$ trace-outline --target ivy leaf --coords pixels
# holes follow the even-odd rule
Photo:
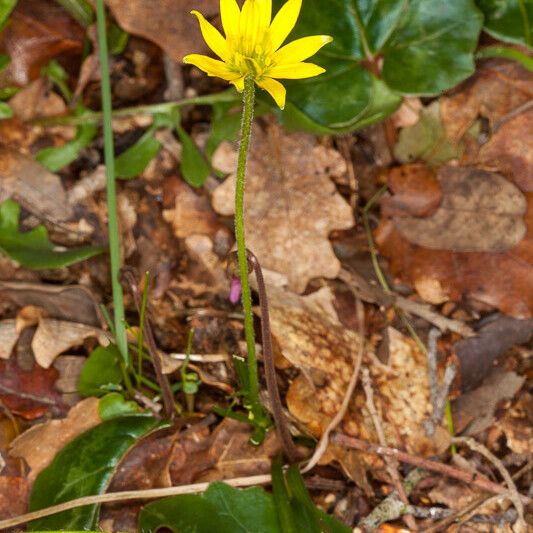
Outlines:
[[[79,152],[90,144],[97,132],[96,125],[87,123],[77,128],[76,136],[73,140],[68,142],[61,146],[45,148],[39,151],[36,156],[36,160],[49,170],[55,172],[68,165],[77,159]]]
[[[326,68],[326,72],[314,79],[285,81],[289,103],[281,116],[286,125],[317,133],[335,133],[357,129],[383,119],[398,107],[404,94],[436,95],[462,81],[474,71],[474,54],[482,24],[482,15],[471,0],[373,0],[307,0],[298,24],[288,40],[315,34],[329,34],[335,39],[310,60]],[[275,6],[279,8],[284,1],[275,0]]]
[[[85,496],[104,493],[119,462],[137,440],[157,428],[160,423],[151,416],[133,415],[108,420],[77,437],[58,453],[50,466],[41,472],[34,483],[30,499],[29,510],[34,511]],[[28,524],[28,531],[65,530],[77,531],[84,530],[95,530],[98,524],[100,505],[87,505],[33,521]]]
[[[485,16],[485,22],[484,29],[492,36],[503,41],[508,42],[526,45],[531,48],[533,39],[533,2],[530,0],[478,0],[478,5]]]
[[[271,495],[265,492],[262,488],[256,487],[245,489],[237,489],[221,482],[216,482],[211,484],[205,493],[201,495],[187,495],[170,497],[147,505],[141,512],[139,520],[139,530],[143,533],[154,533],[161,527],[166,527],[177,533],[211,533],[215,531],[219,533],[281,533],[277,521],[276,512]]]
[[[121,357],[120,353],[115,345],[110,344],[106,347],[98,347],[92,351],[84,365],[81,372],[78,385],[79,393],[84,396],[102,396],[114,388],[116,390],[122,382],[123,376],[121,369]]]
[[[86,259],[101,253],[104,249],[99,246],[90,246],[67,249],[56,247],[48,238],[47,229],[42,225],[23,233],[19,231],[20,206],[14,201],[9,199],[0,204],[0,252],[27,268],[39,270],[44,269],[60,268]]]

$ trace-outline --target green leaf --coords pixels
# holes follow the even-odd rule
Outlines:
[[[8,87],[4,87],[0,88],[0,99],[1,101],[10,99],[12,97],[16,94],[21,90],[19,87],[11,86],[6,86]]]
[[[56,247],[48,238],[47,229],[41,225],[27,232],[21,233],[18,229],[20,214],[20,206],[12,200],[8,199],[0,205],[0,252],[27,268],[39,270],[44,269],[60,268],[86,259],[101,253],[104,248],[97,246],[91,246],[67,249]]]
[[[90,122],[78,127],[75,138],[61,146],[45,148],[39,151],[36,155],[36,160],[40,162],[44,167],[53,172],[55,172],[68,165],[77,159],[79,152],[90,144],[97,132],[96,126]]]
[[[512,47],[495,45],[482,48],[476,54],[476,59],[489,58],[502,58],[512,60],[518,62],[525,68],[531,72],[533,72],[533,58]]]
[[[145,169],[152,159],[156,157],[160,148],[160,142],[154,137],[156,128],[151,126],[137,142],[117,157],[115,161],[115,173],[118,178],[129,179],[139,176]]]
[[[335,39],[309,60],[326,68],[325,74],[305,80],[288,80],[283,82],[287,89],[288,104],[282,115],[283,122],[291,128],[298,128],[317,133],[350,131],[383,120],[399,106],[403,94],[435,95],[452,87],[473,73],[475,65],[473,56],[482,24],[482,15],[471,0],[306,0],[298,24],[287,41],[308,35],[323,34],[330,35]],[[280,7],[284,0],[275,0],[275,6]]]
[[[10,63],[11,62],[11,58],[8,55],[4,54],[0,54],[0,71],[5,69]]]
[[[0,28],[1,30],[7,21],[9,16],[17,4],[17,0],[0,0]]]
[[[133,401],[126,401],[123,396],[123,395],[117,392],[112,392],[107,394],[100,399],[98,408],[100,417],[103,421],[121,416],[139,413],[140,411],[139,405]]]
[[[77,437],[58,453],[50,465],[38,475],[33,487],[30,499],[29,510],[34,511],[85,496],[104,493],[118,464],[125,454],[138,439],[157,428],[159,422],[151,416],[135,415],[108,420]],[[59,513],[28,523],[28,531],[68,529],[73,530],[95,530],[98,524],[99,505],[89,505]]]
[[[182,152],[180,169],[183,177],[192,187],[200,187],[204,183],[210,172],[210,167],[205,159],[192,139],[184,129],[177,123],[176,130],[182,145]]]
[[[0,120],[8,119],[12,117],[13,116],[13,112],[9,104],[5,102],[0,102]]]
[[[159,527],[166,527],[177,533],[251,533],[281,533],[277,523],[276,513],[271,496],[261,488],[237,489],[220,482],[211,483],[204,495],[187,495],[171,497],[146,505],[141,512],[139,519],[139,530],[143,533],[155,533]]]
[[[109,392],[111,388],[115,388],[122,383],[123,377],[121,366],[122,359],[118,349],[114,344],[110,344],[106,347],[98,347],[92,351],[84,365],[81,372],[78,385],[78,390],[81,395],[86,396],[101,396]]]
[[[112,23],[109,29],[108,36],[110,54],[115,55],[119,55],[123,53],[128,43],[129,39],[129,34],[121,28],[116,24]]]
[[[210,159],[217,148],[222,141],[227,140],[232,142],[236,140],[240,128],[241,116],[240,110],[232,110],[236,106],[231,103],[217,103],[212,106],[213,114],[211,122],[211,129],[209,138],[207,142],[206,153]]]
[[[68,74],[61,65],[56,59],[52,59],[50,62],[41,68],[41,74],[48,77],[50,81],[56,85],[59,89],[61,93],[65,100],[69,100],[73,97],[70,89],[68,85]]]
[[[530,0],[478,0],[478,5],[485,16],[485,22],[484,29],[493,36],[503,41],[519,44],[523,44],[531,47],[533,39],[533,2]]]

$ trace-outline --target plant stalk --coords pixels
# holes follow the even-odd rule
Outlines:
[[[120,242],[117,211],[114,150],[113,141],[111,93],[106,32],[106,22],[104,4],[104,0],[97,0],[96,5],[99,54],[101,78],[101,89],[103,124],[104,148],[104,155],[107,179],[107,197],[109,246],[114,314],[115,338],[118,349],[122,356],[124,365],[129,368],[128,346],[126,334],[123,295],[122,287],[119,280],[120,262]]]
[[[247,362],[249,381],[248,399],[251,405],[251,411],[254,417],[262,417],[263,413],[259,397],[259,385],[253,321],[251,294],[249,280],[248,263],[245,239],[244,216],[244,201],[246,166],[252,127],[255,91],[253,78],[247,77],[244,83],[242,120],[241,127],[241,135],[236,176],[235,207],[235,232],[239,270],[242,292],[242,302],[244,314],[244,325],[247,350]]]

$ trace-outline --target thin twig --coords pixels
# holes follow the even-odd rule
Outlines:
[[[508,487],[509,494],[509,498],[513,503],[518,513],[518,522],[523,531],[525,532],[527,527],[524,516],[524,506],[517,488],[511,476],[508,471],[499,459],[493,454],[483,445],[471,438],[465,437],[457,437],[452,440],[457,444],[463,444],[467,446],[472,450],[477,452],[482,455],[493,464],[500,473]]]
[[[375,406],[373,390],[370,375],[368,368],[364,367],[362,370],[362,382],[366,397],[367,407],[373,422],[379,442],[381,446],[386,446],[387,444],[380,417]],[[385,461],[387,465],[387,469],[396,489],[397,494],[402,503],[406,506],[410,505],[407,495],[404,489],[402,481],[398,469],[398,461],[390,457],[385,457]],[[417,531],[418,529],[416,522],[412,516],[406,514],[404,517],[406,524],[412,531]]]
[[[173,420],[176,415],[176,411],[173,394],[167,377],[163,372],[161,358],[159,354],[147,315],[144,313],[144,335],[146,343],[155,371],[157,380],[161,390],[164,409],[166,416]],[[133,275],[129,270],[123,269],[122,274],[130,287],[138,313],[141,315],[141,309],[142,303],[138,290],[136,281]]]
[[[198,493],[206,490],[209,486],[209,482],[205,482],[187,485],[163,488],[134,491],[127,491],[96,495],[83,497],[37,511],[32,512],[13,518],[0,521],[0,530],[5,530],[35,520],[61,512],[87,505],[125,501],[154,499],[177,495]],[[234,487],[244,487],[256,485],[263,485],[271,482],[271,477],[269,474],[246,477],[234,478],[228,480],[224,480],[225,483]]]
[[[365,327],[364,320],[364,309],[361,300],[357,297],[356,304],[357,319],[359,326],[359,343],[358,352],[354,361],[354,368],[343,401],[339,410],[335,416],[330,422],[324,432],[312,456],[302,470],[302,473],[308,472],[317,465],[327,449],[331,432],[337,427],[344,417],[356,386],[364,352]]]
[[[299,453],[292,439],[285,417],[278,387],[272,347],[272,340],[269,316],[267,293],[261,267],[257,258],[250,250],[247,250],[247,255],[248,261],[253,269],[256,278],[261,314],[261,330],[262,336],[263,358],[266,380],[272,411],[272,413],[285,455],[291,464],[295,462],[299,459]]]
[[[495,483],[476,473],[466,471],[432,460],[418,457],[403,451],[388,447],[380,446],[346,435],[337,433],[331,436],[331,441],[342,446],[378,455],[393,457],[402,462],[423,468],[464,482],[487,492],[494,494],[502,494],[507,492],[507,488]],[[523,503],[527,505],[533,503],[533,499],[527,496],[520,494],[520,498]]]

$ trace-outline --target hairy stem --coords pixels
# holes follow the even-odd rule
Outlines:
[[[106,24],[104,4],[104,0],[97,0],[96,4],[97,10],[97,22],[100,68],[101,74],[101,90],[103,121],[104,152],[107,180],[108,227],[112,290],[114,309],[115,338],[118,349],[122,356],[124,365],[129,366],[128,348],[124,318],[123,290],[119,280],[120,262],[119,241],[120,241],[118,224],[114,159],[111,94],[108,58],[108,51],[106,33]]]
[[[254,98],[254,82],[251,77],[247,77],[244,82],[243,107],[241,129],[241,137],[238,158],[236,177],[235,206],[235,232],[240,278],[242,290],[242,302],[244,314],[244,325],[247,349],[247,362],[249,381],[248,399],[251,405],[252,414],[256,417],[263,417],[263,412],[259,397],[259,387],[257,363],[255,348],[255,343],[252,306],[245,238],[244,217],[244,201],[246,166],[251,134],[251,129],[253,120]]]

